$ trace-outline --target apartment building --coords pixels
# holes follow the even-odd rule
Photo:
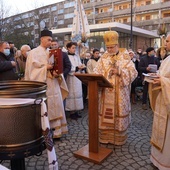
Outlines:
[[[133,26],[148,30],[149,31],[157,31],[159,24],[165,23],[168,29],[170,30],[170,0],[82,0],[83,5],[90,25],[105,24],[117,22],[116,23],[131,25],[131,18],[133,21]],[[39,38],[40,32],[45,26],[52,30],[60,30],[61,34],[60,33],[53,35],[58,39],[60,44],[63,45],[65,41],[70,40],[71,36],[71,32],[69,31],[61,31],[67,28],[70,30],[72,26],[74,11],[75,1],[71,0],[67,0],[46,6],[10,17],[3,20],[3,24],[1,29],[1,38],[6,37],[10,38],[20,34],[24,35],[21,42],[26,41],[36,47],[39,43]],[[139,48],[145,48],[156,43],[159,45],[159,39],[152,38],[146,36],[144,37],[136,35],[133,35],[133,43],[134,49]],[[97,31],[96,29],[91,32],[91,38],[89,39],[89,43],[92,46],[96,45],[99,48],[104,45],[102,39],[102,34],[109,28],[101,29],[99,28]],[[123,42],[120,42],[122,46],[127,48],[129,43],[130,35],[127,31],[123,32],[119,32]],[[19,42],[19,36],[18,38],[14,37]],[[132,11],[131,8],[131,2],[132,4]]]

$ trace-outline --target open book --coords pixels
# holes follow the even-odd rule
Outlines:
[[[159,77],[157,73],[142,73],[144,76],[144,81],[151,82],[152,83],[155,78],[159,78]]]
[[[147,66],[151,68],[150,71],[150,72],[155,73],[156,73],[157,69],[157,65],[155,64],[150,64]]]

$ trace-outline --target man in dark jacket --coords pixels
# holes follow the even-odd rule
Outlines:
[[[147,53],[145,56],[141,57],[138,67],[138,69],[140,73],[140,75],[143,73],[151,73],[152,71],[150,66],[149,68],[149,64],[153,64],[157,65],[157,69],[158,69],[160,65],[160,60],[159,62],[158,58],[155,57],[155,52],[153,47],[150,47],[146,49],[146,53]],[[142,107],[145,110],[147,110],[147,107],[146,103],[147,105],[148,91],[148,82],[144,82],[143,88],[143,92]]]
[[[7,80],[17,80],[18,78],[16,73],[15,72],[16,62],[14,61],[13,60],[10,55],[10,48],[8,43],[6,42],[0,42],[0,81]]]

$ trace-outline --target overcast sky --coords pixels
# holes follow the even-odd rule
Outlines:
[[[6,6],[10,6],[11,8],[10,7],[10,11],[9,15],[12,15],[28,11],[34,9],[36,8],[34,7],[39,7],[55,3],[62,1],[65,1],[63,0],[4,0]]]

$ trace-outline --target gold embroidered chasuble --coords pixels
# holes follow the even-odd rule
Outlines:
[[[118,55],[112,56],[108,54],[110,53],[104,53],[104,55],[98,60],[96,68],[95,66],[94,72],[98,74],[101,74],[106,77],[109,82],[113,85],[113,88],[103,88],[99,93],[99,126],[100,134],[99,132],[100,142],[107,143],[115,143],[116,142],[113,136],[117,133],[119,137],[117,138],[123,138],[118,140],[117,144],[121,144],[125,143],[127,137],[126,132],[126,131],[131,121],[131,113],[130,94],[130,90],[131,84],[136,77],[137,76],[137,72],[132,61],[131,60],[126,50],[123,51],[119,51]],[[111,68],[112,68],[115,67],[118,69],[119,75],[112,75],[111,72]],[[110,137],[107,136],[110,134]]]
[[[154,113],[154,116],[152,130],[151,142],[158,150],[162,151],[163,149],[166,136],[167,126],[168,121],[168,117],[170,113],[170,70],[169,71],[170,63],[170,56],[163,60],[163,61],[161,64],[159,71],[160,76],[161,80],[161,86],[155,85],[154,86],[151,82],[149,85],[149,95],[151,107]]]

